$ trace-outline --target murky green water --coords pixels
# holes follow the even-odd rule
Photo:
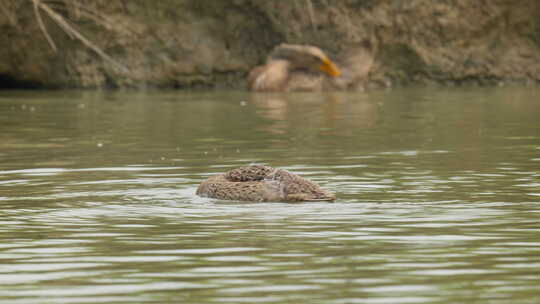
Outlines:
[[[404,89],[356,94],[324,94],[254,95],[238,92],[196,93],[170,92],[125,93],[119,92],[0,92],[0,303],[324,303],[540,303],[540,89],[530,88],[492,88],[488,89]],[[249,163],[262,163],[287,169],[307,177],[338,193],[336,203],[237,203],[198,198],[194,194],[197,184],[209,175]]]

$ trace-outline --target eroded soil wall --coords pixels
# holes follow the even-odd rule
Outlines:
[[[376,43],[375,63],[368,80],[374,85],[398,85],[416,83],[460,84],[464,83],[497,84],[508,82],[537,83],[540,79],[540,0],[439,0],[378,1],[372,0],[291,0],[287,1],[233,0],[171,0],[149,1],[143,0],[41,1],[86,39],[87,44],[74,34],[69,35],[45,9],[34,6],[33,0],[0,0],[0,81],[3,87],[21,84],[28,86],[96,88],[117,87],[167,87],[186,88],[203,87],[244,88],[246,75],[250,68],[262,62],[270,49],[280,42],[311,44],[321,47],[331,55],[338,55],[362,40],[369,39]],[[56,52],[47,40],[45,30],[56,47]],[[96,50],[102,50],[111,60],[104,59]]]

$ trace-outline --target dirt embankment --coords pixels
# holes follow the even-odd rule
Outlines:
[[[375,63],[369,75],[369,82],[374,85],[400,85],[414,83],[460,84],[464,83],[497,84],[503,82],[539,83],[540,79],[540,2],[536,0],[442,0],[377,1],[371,0],[301,0],[279,1],[239,0],[208,1],[192,0],[171,0],[149,1],[143,0],[95,1],[65,0],[0,0],[0,87],[20,86],[71,87],[97,88],[108,87],[175,87],[179,88],[208,87],[244,88],[246,75],[251,67],[262,62],[271,48],[282,42],[318,45],[333,57],[345,53],[358,43],[367,39],[375,43]]]

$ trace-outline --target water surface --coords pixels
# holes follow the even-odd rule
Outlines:
[[[64,91],[0,92],[0,303],[334,303],[540,303],[540,105],[538,88],[504,88],[408,89],[361,93],[250,94],[241,92],[96,92]],[[337,193],[336,203],[239,203],[195,197],[198,182],[211,175],[245,164],[267,164],[296,172]]]

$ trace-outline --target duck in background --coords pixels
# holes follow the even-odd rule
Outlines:
[[[248,88],[253,91],[271,91],[275,92],[308,91],[342,90],[351,89],[363,89],[363,85],[373,64],[373,50],[372,43],[366,40],[349,48],[336,62],[332,61],[321,49],[314,46],[306,45],[282,44],[275,47],[269,55],[265,64],[253,68],[248,75]]]

